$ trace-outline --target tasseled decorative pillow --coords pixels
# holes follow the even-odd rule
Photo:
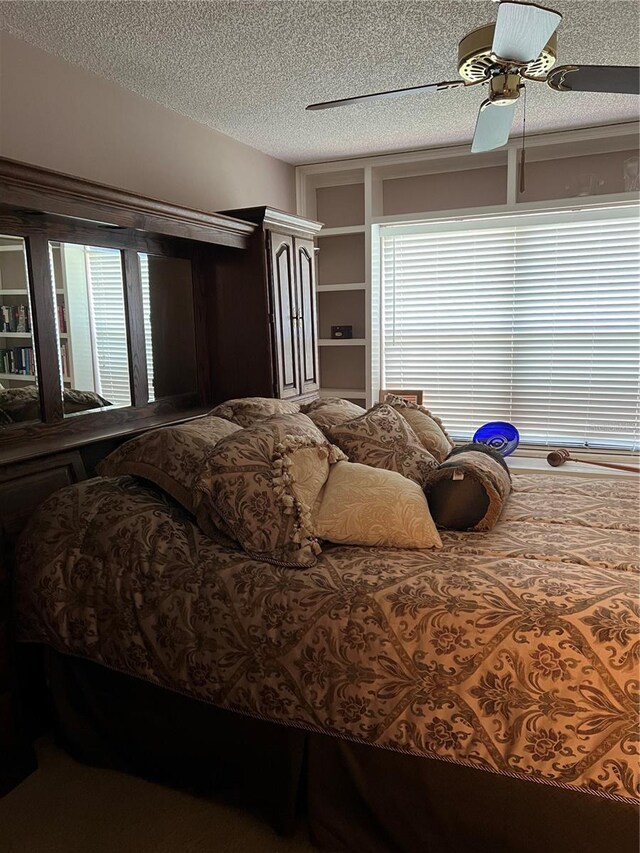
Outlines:
[[[331,464],[346,458],[340,450],[332,446],[306,415],[277,415],[229,436],[218,443],[207,459],[197,485],[200,497],[196,518],[201,530],[215,538],[217,530],[237,541],[248,554],[256,559],[284,566],[304,567],[313,565],[321,548],[313,531],[311,511],[328,477]]]

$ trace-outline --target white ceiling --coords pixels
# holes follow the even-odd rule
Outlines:
[[[457,78],[457,41],[471,29],[494,20],[497,6],[489,0],[452,0],[445,2],[390,0],[323,0],[167,2],[73,0],[53,2],[3,0],[0,4],[0,23],[13,34],[122,85],[139,94],[286,161],[298,163],[471,141],[478,105],[485,96],[480,87],[320,112],[306,112],[304,108],[310,102]],[[552,5],[565,16],[558,30],[560,63],[637,65],[639,61],[640,5],[636,0],[559,0]],[[531,133],[638,119],[638,100],[635,96],[554,93],[544,85],[532,84],[527,91],[527,130]],[[513,128],[516,134],[521,126],[521,105]]]

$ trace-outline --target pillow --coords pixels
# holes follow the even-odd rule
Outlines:
[[[207,455],[221,439],[241,430],[239,426],[221,418],[212,415],[185,423],[149,431],[123,444],[97,465],[98,474],[105,477],[128,475],[138,476],[152,482],[175,499],[190,512],[195,514],[197,507],[196,483],[202,471]]]
[[[196,487],[201,495],[196,518],[204,533],[215,537],[216,530],[233,537],[252,558],[280,565],[304,567],[314,565],[320,547],[312,529],[310,512],[328,476],[331,463],[345,458],[341,451],[331,446],[325,437],[305,415],[276,415],[225,438],[210,453]]]
[[[25,387],[0,389],[0,408],[10,417],[13,422],[24,422],[36,420],[40,420],[40,402],[39,389],[35,384]],[[89,409],[111,406],[110,402],[93,391],[80,391],[76,389],[65,389],[63,393],[65,415]]]
[[[441,548],[442,544],[437,530],[429,512],[428,504],[420,487],[396,472],[373,468],[366,465],[339,461],[331,467],[328,479],[314,511],[313,521],[314,531],[319,538],[342,544],[407,548]]]
[[[40,400],[38,387],[35,385],[30,385],[26,387],[14,388],[8,388],[0,390],[0,407],[6,415],[10,417],[13,422],[26,422],[36,420],[40,420]]]
[[[390,405],[406,419],[413,429],[423,447],[430,452],[439,463],[443,462],[447,457],[454,443],[449,437],[440,420],[424,407],[404,400],[396,395],[387,395],[385,402]]]
[[[472,443],[455,449],[441,466],[429,475],[425,490],[432,516],[438,526],[451,529],[483,531],[490,530],[498,521],[505,501],[511,490],[511,475],[506,463],[500,454],[483,444]]]
[[[424,448],[408,422],[389,405],[378,404],[360,417],[329,429],[326,433],[330,441],[340,447],[348,456],[350,461],[397,472],[423,486],[428,475],[438,464],[433,455]]]
[[[365,409],[347,400],[339,398],[321,398],[301,407],[301,411],[307,415],[316,425],[320,429],[325,433],[330,428],[365,414]]]
[[[300,406],[296,403],[274,398],[251,397],[228,400],[217,406],[208,414],[229,420],[243,427],[249,427],[274,415],[297,414],[300,410]]]
[[[90,409],[107,407],[112,405],[110,401],[93,391],[83,391],[76,389],[65,389],[63,393],[64,405],[64,409],[65,415]]]

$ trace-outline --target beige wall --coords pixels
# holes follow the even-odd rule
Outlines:
[[[150,101],[115,84],[0,31],[0,155],[133,191],[141,194],[209,211],[264,204],[295,212],[295,180],[293,167]]]

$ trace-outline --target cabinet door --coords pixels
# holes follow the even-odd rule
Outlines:
[[[271,232],[269,236],[270,271],[271,275],[273,308],[273,317],[275,360],[278,386],[275,390],[280,398],[294,397],[300,395],[300,378],[298,346],[296,286],[295,282],[293,237]]]
[[[314,248],[313,241],[309,240],[296,238],[295,242],[297,266],[296,270],[298,289],[298,327],[300,354],[301,384],[301,393],[305,394],[319,389],[318,366],[316,296],[315,277]]]

